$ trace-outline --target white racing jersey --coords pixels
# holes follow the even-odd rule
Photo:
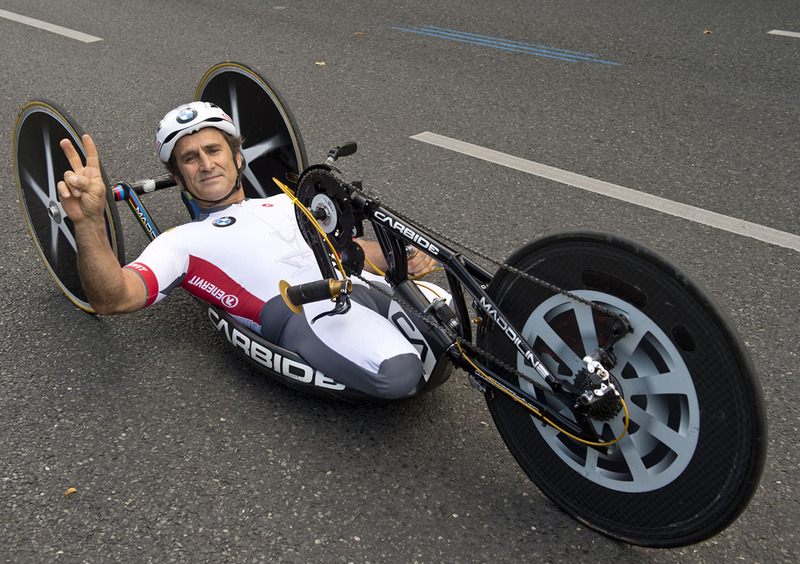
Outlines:
[[[222,307],[253,331],[260,332],[260,312],[266,302],[279,294],[279,282],[284,279],[292,286],[322,278],[312,251],[303,238],[296,225],[292,203],[286,196],[280,195],[265,199],[248,199],[241,203],[214,209],[192,222],[163,233],[152,242],[136,260],[127,266],[140,274],[148,288],[147,306],[159,301],[178,285],[205,302]]]
[[[353,301],[347,314],[323,317],[311,324],[309,320],[334,307],[331,301],[306,304],[302,315],[291,314],[280,296],[279,282],[283,280],[293,285],[319,280],[321,275],[312,251],[297,227],[292,203],[284,194],[264,199],[248,199],[241,203],[208,210],[194,221],[165,232],[152,241],[137,259],[125,267],[136,271],[147,285],[147,306],[159,301],[179,285],[201,300],[223,308],[245,326],[285,348],[301,355],[313,366],[344,384],[376,396],[390,398],[401,397],[411,392],[422,377],[422,364],[418,352],[387,319],[375,311],[377,307],[365,307],[370,300]]]

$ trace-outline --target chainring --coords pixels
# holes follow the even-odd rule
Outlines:
[[[298,180],[295,197],[314,216],[319,227],[339,257],[343,258],[343,264],[349,274],[361,272],[364,263],[363,252],[353,238],[362,235],[361,224],[356,218],[350,198],[350,186],[346,183],[330,168],[323,166],[317,166],[306,170]],[[323,242],[321,233],[302,209],[296,208],[295,213],[298,226],[304,239],[314,250],[319,262],[327,260],[321,257],[332,252],[329,246]]]

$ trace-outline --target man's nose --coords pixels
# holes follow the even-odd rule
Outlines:
[[[208,170],[212,168],[213,164],[211,159],[208,154],[201,150],[199,157],[201,169]]]

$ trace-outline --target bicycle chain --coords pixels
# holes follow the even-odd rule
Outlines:
[[[451,245],[456,246],[481,258],[500,268],[508,271],[549,290],[562,295],[589,307],[601,313],[614,317],[619,317],[618,313],[606,307],[576,295],[556,285],[522,271],[512,266],[491,257],[480,250],[474,249],[462,242],[433,228],[418,222],[413,221],[403,214],[387,206],[381,204],[386,210],[408,223],[419,226],[423,230],[431,233]],[[361,190],[372,200],[380,204],[379,197],[365,190]]]

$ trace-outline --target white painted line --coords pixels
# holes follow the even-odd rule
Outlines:
[[[524,159],[429,132],[423,132],[410,138],[460,153],[585,190],[613,198],[719,229],[800,252],[800,236],[778,230],[652,195]]]
[[[0,10],[0,17],[13,21],[58,34],[80,41],[87,43],[102,41],[102,38],[97,37],[77,31],[66,28],[10,12],[4,10]]]
[[[800,34],[799,32],[795,32],[779,30],[772,30],[767,33],[769,34],[785,36],[797,38],[800,38]]]

